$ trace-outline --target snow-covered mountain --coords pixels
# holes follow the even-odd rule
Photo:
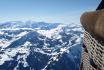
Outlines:
[[[48,30],[52,28],[56,28],[59,24],[60,23],[53,23],[49,24],[51,23],[39,22],[29,21],[25,22],[19,21],[12,21],[14,22],[9,22],[1,23],[0,28],[13,28],[11,29],[18,28],[30,28],[34,29],[35,28],[48,29]]]
[[[83,31],[81,25],[74,24],[64,25],[66,24],[53,23],[35,22],[29,22],[31,21],[26,22],[22,22],[18,21],[19,22],[8,22],[0,24],[0,70],[79,70],[80,61],[81,53],[82,39],[83,35]]]

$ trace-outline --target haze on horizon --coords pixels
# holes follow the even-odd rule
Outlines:
[[[97,7],[99,4],[101,0],[0,0],[0,22],[11,21],[19,21],[17,20],[24,21],[31,20],[39,22],[48,22],[63,23],[80,23],[80,20],[79,20],[82,13],[86,11],[94,11]]]

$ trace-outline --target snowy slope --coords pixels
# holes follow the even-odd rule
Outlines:
[[[80,61],[81,49],[82,43],[83,31],[81,25],[71,24],[67,25],[56,23],[50,23],[38,22],[40,23],[32,22],[10,22],[8,23],[4,23],[0,25],[0,70],[79,70]],[[8,28],[6,28],[10,25],[12,25]],[[34,25],[39,24],[36,26]],[[32,26],[33,24],[34,26],[34,27]]]

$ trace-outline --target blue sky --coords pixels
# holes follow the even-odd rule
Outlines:
[[[50,22],[54,23],[52,22],[67,23],[78,23],[80,22],[79,19],[82,13],[86,11],[91,11],[95,10],[98,5],[99,4],[101,0],[0,0],[0,22],[11,21],[17,21],[22,20],[20,21],[33,20],[38,22],[42,21],[46,22]]]

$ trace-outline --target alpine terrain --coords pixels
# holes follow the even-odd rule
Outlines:
[[[0,23],[0,70],[79,70],[80,65],[81,49],[82,44],[83,30],[81,25],[77,24],[70,24],[52,23],[39,22],[29,21],[25,22],[17,21],[13,21],[15,22],[10,22]]]

